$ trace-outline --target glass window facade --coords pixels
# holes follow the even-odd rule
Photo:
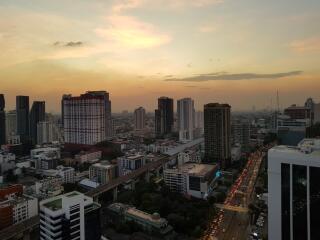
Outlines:
[[[300,165],[292,165],[292,185],[293,215],[293,240],[297,240],[308,239],[307,215],[307,167]]]
[[[282,215],[281,213],[282,219],[281,218],[282,227],[282,240],[290,240],[290,166],[291,165],[282,163],[281,166],[281,205]]]
[[[200,178],[198,177],[189,176],[189,189],[191,190],[200,191]]]
[[[310,167],[309,172],[310,192],[310,239],[312,240],[316,240],[320,239],[319,222],[320,224],[320,168],[318,167]]]

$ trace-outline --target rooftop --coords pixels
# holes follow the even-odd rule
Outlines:
[[[48,208],[53,211],[55,211],[62,208],[62,199],[61,197],[57,199],[55,199],[44,204],[42,205],[47,208]]]

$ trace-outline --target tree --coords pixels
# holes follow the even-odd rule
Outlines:
[[[14,173],[12,169],[9,169],[7,172],[6,181],[9,182],[17,182],[18,178],[18,176],[14,175]]]

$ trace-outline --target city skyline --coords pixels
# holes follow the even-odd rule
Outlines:
[[[204,104],[211,102],[222,102],[231,104],[234,110],[250,110],[253,105],[258,109],[276,105],[276,91],[279,90],[281,108],[287,107],[292,103],[302,105],[307,97],[312,97],[318,102],[317,91],[320,86],[318,65],[320,50],[320,40],[318,29],[320,2],[313,0],[307,2],[297,1],[270,1],[266,4],[252,1],[204,0],[194,2],[189,0],[169,1],[164,0],[155,2],[144,0],[118,1],[77,1],[77,6],[70,2],[62,1],[31,1],[25,2],[4,0],[0,4],[0,12],[4,19],[0,25],[0,41],[2,52],[0,56],[0,75],[2,90],[6,99],[6,110],[14,109],[16,96],[21,95],[31,96],[30,101],[46,101],[47,111],[56,113],[60,112],[60,100],[63,94],[77,95],[88,90],[104,90],[109,92],[113,105],[113,112],[130,111],[141,105],[149,112],[156,108],[158,96],[167,96],[174,99],[189,97],[195,100],[195,110],[202,110]]]

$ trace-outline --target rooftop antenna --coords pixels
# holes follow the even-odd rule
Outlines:
[[[277,108],[278,114],[280,112],[279,99],[279,92],[277,89]]]

